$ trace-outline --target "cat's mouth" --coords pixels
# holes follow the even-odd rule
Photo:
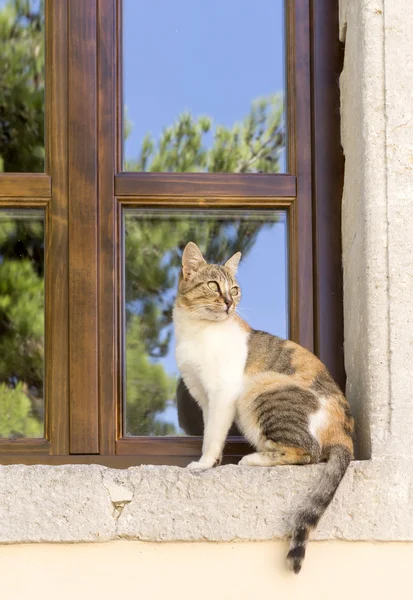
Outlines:
[[[228,306],[216,306],[212,308],[204,305],[201,309],[194,311],[195,316],[209,320],[216,321],[221,321],[225,320],[235,312],[235,304],[232,304]]]
[[[224,320],[228,317],[229,317],[232,312],[231,308],[213,309],[206,307],[205,308],[205,312],[209,315],[211,320]]]
[[[232,304],[231,305],[223,307],[219,312],[224,318],[231,315],[235,310],[235,306],[236,305]]]

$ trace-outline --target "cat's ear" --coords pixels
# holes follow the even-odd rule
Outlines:
[[[241,257],[241,252],[237,252],[226,262],[224,266],[230,271],[233,276],[236,274]]]
[[[182,258],[182,266],[183,276],[185,280],[189,279],[200,267],[200,266],[206,262],[203,257],[201,252],[195,243],[189,242],[186,246],[183,253]]]

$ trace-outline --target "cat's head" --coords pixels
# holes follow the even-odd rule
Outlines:
[[[185,308],[190,316],[197,319],[215,321],[221,321],[226,319],[234,313],[241,297],[241,291],[235,277],[241,255],[240,251],[236,253],[222,266],[207,263],[197,245],[191,241],[185,247],[182,257],[182,267],[179,279],[178,291],[176,303],[179,307]]]

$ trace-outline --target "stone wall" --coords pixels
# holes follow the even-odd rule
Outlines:
[[[411,209],[413,202],[413,97],[411,89],[413,74],[413,3],[408,0],[342,0],[340,6],[340,36],[345,45],[344,69],[341,77],[342,141],[345,157],[345,175],[342,224],[343,242],[345,336],[345,356],[348,381],[348,395],[357,418],[359,443],[362,457],[413,456],[413,400],[410,367],[413,363],[413,218]]]

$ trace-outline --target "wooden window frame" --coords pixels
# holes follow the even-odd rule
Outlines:
[[[339,137],[339,103],[338,78],[342,65],[342,49],[338,40],[338,0],[287,0],[287,81],[289,174],[252,174],[122,173],[122,55],[121,0],[47,0],[46,7],[46,174],[0,174],[0,208],[44,207],[46,216],[45,284],[46,294],[45,393],[46,436],[44,440],[0,440],[0,463],[52,464],[75,463],[97,463],[120,468],[144,463],[185,465],[201,452],[200,437],[122,438],[122,351],[121,243],[122,210],[126,207],[221,207],[282,208],[288,212],[290,267],[290,337],[320,356],[340,385],[344,387],[340,211],[343,175],[343,161]],[[249,448],[240,438],[230,438],[226,444],[224,462],[236,462]]]

